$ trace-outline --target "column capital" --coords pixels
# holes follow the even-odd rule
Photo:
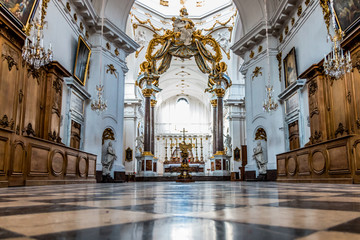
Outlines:
[[[217,97],[224,97],[225,93],[225,89],[221,88],[218,88],[214,90]]]
[[[152,94],[154,90],[149,88],[146,88],[142,90],[143,96],[146,97],[151,97]]]
[[[153,99],[151,101],[151,107],[155,107],[157,103],[157,101]]]
[[[214,99],[210,101],[210,102],[213,107],[217,107],[217,99]]]

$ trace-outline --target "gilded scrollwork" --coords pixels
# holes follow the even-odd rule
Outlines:
[[[109,73],[110,71],[110,74],[115,76],[117,79],[117,72],[116,74],[117,71],[113,64],[108,64],[107,67],[106,73]]]
[[[260,74],[262,76],[263,75],[261,69],[262,71],[262,67],[260,67],[256,66],[253,72],[252,77],[252,81],[256,76],[257,78]]]
[[[330,37],[330,32],[329,27],[330,29],[331,13],[329,8],[329,4],[330,0],[320,0],[320,5],[322,9],[324,20],[326,24],[328,34]]]

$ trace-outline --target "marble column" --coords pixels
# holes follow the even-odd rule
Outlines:
[[[155,153],[154,148],[155,150],[155,125],[154,121],[155,113],[154,114],[156,103],[158,102],[155,100],[151,100],[151,127],[150,136],[151,134],[150,140],[151,138],[150,143],[150,147],[152,155],[153,154]]]
[[[225,90],[223,89],[216,89],[217,101],[217,146],[216,153],[217,151],[219,155],[224,155],[223,132],[223,98],[225,94]]]
[[[145,99],[145,114],[144,119],[145,117],[144,124],[144,155],[151,155],[151,136],[150,132],[151,128],[150,115],[150,110],[151,100],[150,98],[152,94],[153,90],[151,89],[143,89],[142,92]]]
[[[217,150],[217,99],[215,99],[210,101],[213,108],[213,127],[212,131],[213,135],[213,154],[215,154]]]

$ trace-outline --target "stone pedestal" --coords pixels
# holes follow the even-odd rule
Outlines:
[[[139,158],[139,167],[138,176],[149,177],[157,176],[157,163],[158,159],[151,155],[144,155]]]
[[[211,172],[213,176],[229,176],[231,175],[230,170],[230,158],[225,155],[221,155],[215,154],[210,160],[212,166],[214,166],[215,167],[211,169]]]

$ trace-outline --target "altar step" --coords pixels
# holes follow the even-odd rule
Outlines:
[[[174,182],[177,180],[177,176],[158,176],[156,177],[136,177],[135,180],[139,182]],[[192,176],[192,179],[196,181],[230,181],[230,176]]]

